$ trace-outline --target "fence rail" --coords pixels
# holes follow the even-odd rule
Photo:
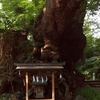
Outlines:
[[[96,80],[94,81],[85,81],[86,83],[93,87],[99,87],[100,89],[100,80]]]

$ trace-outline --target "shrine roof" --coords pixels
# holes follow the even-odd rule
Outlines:
[[[14,63],[14,65],[15,65],[17,70],[24,70],[22,71],[26,70],[31,71],[36,70],[34,71],[43,70],[59,70],[65,68],[63,67],[65,64],[65,62],[61,62],[63,63]]]

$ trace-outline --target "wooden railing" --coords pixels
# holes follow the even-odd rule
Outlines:
[[[99,87],[100,89],[100,80],[93,80],[95,81],[92,80],[90,81],[85,81],[86,83],[93,87]]]

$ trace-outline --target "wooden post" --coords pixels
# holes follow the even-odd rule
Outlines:
[[[54,71],[52,71],[52,100],[55,100],[55,85],[54,82],[55,84],[54,77]]]
[[[28,100],[28,72],[26,72],[26,100]]]

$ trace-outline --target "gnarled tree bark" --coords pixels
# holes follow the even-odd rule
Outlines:
[[[68,82],[69,83],[69,87],[71,90],[71,91],[82,85],[82,82],[84,82],[84,75],[83,75],[79,72],[76,69],[75,64],[81,57],[83,53],[83,50],[86,44],[86,38],[83,33],[83,28],[82,30],[84,19],[86,7],[86,1],[84,0],[46,0],[46,2],[45,6],[40,14],[37,19],[37,21],[35,25],[35,31],[33,35],[34,40],[37,42],[42,42],[44,45],[41,46],[42,50],[40,58],[42,61],[43,62],[51,62],[56,60],[57,62],[66,61],[66,65],[64,67],[65,69],[63,75]],[[58,99],[56,100],[60,100],[62,99]]]

